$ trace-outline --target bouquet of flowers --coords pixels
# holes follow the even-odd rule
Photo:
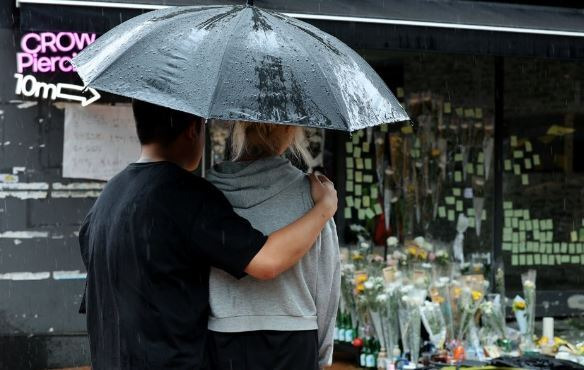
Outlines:
[[[434,302],[425,301],[423,305],[420,308],[421,318],[425,328],[429,335],[431,341],[437,349],[442,349],[445,343],[447,330],[441,308],[439,304]]]
[[[355,267],[352,263],[342,264],[341,281],[341,290],[340,307],[342,312],[349,312],[353,321],[352,323],[353,327],[355,327],[357,315],[356,310],[356,295],[357,289],[355,285],[356,278],[355,277]]]
[[[536,298],[536,270],[530,270],[523,274],[522,275],[522,283],[526,307],[525,311],[526,319],[526,330],[524,334],[524,341],[525,339],[524,349],[532,349],[534,346],[533,338],[534,334],[535,312]]]
[[[461,292],[458,302],[458,310],[460,313],[460,322],[458,330],[457,340],[462,341],[465,335],[474,321],[475,315],[483,299],[483,292],[478,290],[473,290],[469,287],[464,287]]]
[[[453,315],[451,303],[450,290],[450,279],[446,277],[441,277],[434,283],[430,286],[429,291],[430,297],[433,303],[438,304],[442,313],[443,319],[445,322],[446,332],[446,336],[448,340],[454,339],[454,332]]]
[[[421,340],[421,324],[420,307],[423,303],[426,295],[426,291],[421,289],[416,289],[411,284],[400,289],[401,297],[398,303],[399,307],[398,312],[401,335],[404,349],[404,353],[409,352],[411,361],[416,365],[418,360]]]
[[[497,337],[503,339],[507,337],[506,329],[506,325],[505,318],[502,314],[501,303],[501,298],[499,294],[487,294],[487,300],[482,303],[480,307],[482,314],[482,320],[484,328]]]

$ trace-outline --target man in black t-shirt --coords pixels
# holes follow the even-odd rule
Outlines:
[[[221,192],[205,180],[190,173],[199,165],[204,144],[204,123],[200,118],[136,100],[133,104],[138,136],[142,145],[142,157],[111,179],[83,222],[79,236],[81,252],[87,271],[87,284],[81,310],[86,313],[93,369],[206,369],[205,345],[208,311],[208,278],[210,266],[218,267],[238,278],[248,274],[260,279],[274,278],[297,262],[310,248],[326,222],[336,211],[337,199],[333,184],[325,178],[311,175],[312,194],[316,207],[292,224],[267,236],[252,228],[248,221],[238,216]]]

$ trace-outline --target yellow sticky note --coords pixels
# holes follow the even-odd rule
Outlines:
[[[457,162],[461,162],[463,159],[463,155],[460,153],[456,153],[458,154],[455,154],[454,160]]]
[[[462,180],[462,173],[459,171],[455,171],[454,176],[454,181],[457,182],[461,182]]]
[[[380,204],[379,203],[375,203],[374,206],[374,211],[376,215],[379,215],[383,213],[382,208]]]
[[[511,145],[512,147],[516,147],[518,143],[517,138],[517,136],[511,136],[510,141],[511,141]]]
[[[354,144],[358,144],[360,139],[360,136],[358,131],[354,133],[352,137],[352,143]]]
[[[470,175],[474,174],[474,165],[471,163],[467,163],[466,170],[467,174],[472,174]]]
[[[578,240],[578,233],[575,231],[571,231],[570,236],[572,242],[577,242]]]
[[[346,142],[346,152],[348,153],[352,153],[353,151],[353,146],[352,142]]]
[[[518,159],[520,159],[524,157],[524,155],[523,151],[518,150],[513,152],[513,158]]]
[[[375,186],[373,186],[370,191],[370,195],[372,199],[377,199],[378,197],[378,188]]]
[[[363,176],[361,171],[355,171],[355,182],[359,183],[363,182]]]
[[[455,110],[456,114],[461,117],[463,116],[464,110],[462,107],[457,107]]]
[[[358,158],[362,157],[361,156],[361,148],[359,147],[355,147],[353,151],[353,157]]]
[[[529,170],[530,169],[532,168],[532,162],[530,158],[525,158],[524,162],[525,168]]]
[[[370,201],[370,197],[368,196],[364,196],[362,199],[362,203],[363,207],[367,207],[366,208],[370,207],[371,203]]]
[[[507,171],[511,171],[512,167],[512,163],[511,160],[505,160],[504,163],[504,170]]]
[[[354,162],[353,158],[349,157],[347,158],[346,159],[346,167],[349,168],[353,168],[354,166]]]
[[[401,127],[401,132],[404,134],[411,134],[413,133],[413,129],[411,125],[407,125],[407,124]]]
[[[529,185],[529,178],[527,174],[523,174],[522,177],[522,185]]]
[[[355,185],[355,195],[360,196],[362,195],[362,186],[360,184],[356,184],[358,185]]]
[[[448,221],[455,221],[455,214],[454,210],[448,210],[448,218],[447,216]]]
[[[537,154],[536,153],[533,157],[533,163],[535,166],[539,166],[541,163],[540,156]]]
[[[364,142],[362,146],[362,151],[366,153],[368,153],[370,150],[370,143],[368,142]]]
[[[363,169],[364,167],[363,162],[363,158],[356,158],[355,162],[357,170],[358,169]]]
[[[360,197],[356,197],[358,198],[355,198],[354,203],[354,208],[359,209],[361,209],[361,205],[362,199]]]
[[[475,108],[475,116],[477,119],[481,119],[483,117],[483,113],[481,108]]]
[[[521,169],[520,165],[516,164],[512,167],[514,167],[514,174],[516,175],[520,175],[521,173]]]
[[[346,207],[344,210],[344,218],[347,219],[351,219],[352,217],[352,211],[350,207]]]
[[[397,98],[403,98],[405,95],[405,91],[403,87],[397,87],[396,94]]]
[[[527,152],[531,152],[532,150],[532,145],[530,141],[526,141],[525,144],[525,151]]]
[[[448,114],[451,113],[451,103],[449,102],[444,102],[443,109],[444,113]]]
[[[446,216],[446,208],[444,206],[440,206],[438,209],[438,214],[440,218],[445,218]]]
[[[460,188],[453,188],[452,191],[454,196],[458,197],[461,196],[462,193]]]
[[[347,172],[347,180],[353,180],[354,178],[354,170],[352,169],[348,169]]]
[[[366,158],[364,161],[364,163],[365,169],[370,170],[372,169],[372,159],[370,158]]]
[[[464,114],[465,118],[473,118],[474,116],[474,109],[470,108],[464,110]]]

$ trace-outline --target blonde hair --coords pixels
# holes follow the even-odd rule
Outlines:
[[[306,141],[303,128],[298,126],[285,125],[279,124],[257,123],[236,121],[232,129],[231,141],[232,159],[237,160],[248,157],[254,159],[278,155],[283,145],[292,140],[287,149],[298,159],[306,163],[309,157],[309,153],[306,147]]]

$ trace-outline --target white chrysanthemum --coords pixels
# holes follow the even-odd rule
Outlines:
[[[364,282],[364,285],[363,283],[365,289],[371,289],[375,286],[374,285],[373,281],[369,280],[368,280]]]
[[[392,236],[391,236],[387,238],[386,243],[388,247],[393,247],[397,246],[399,241],[398,240],[396,237]]]
[[[419,247],[423,247],[423,246],[425,242],[425,241],[424,237],[420,236],[419,236],[414,239],[414,243],[416,243]]]

